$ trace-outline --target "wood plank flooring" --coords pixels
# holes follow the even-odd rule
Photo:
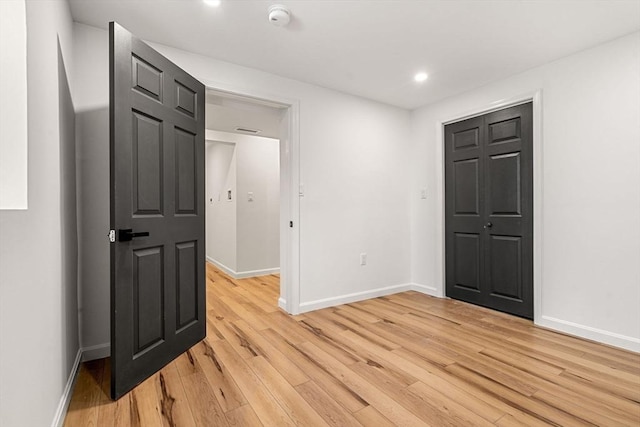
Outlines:
[[[640,355],[538,328],[529,321],[452,300],[436,299],[413,291],[290,317],[277,308],[279,281],[277,275],[235,281],[208,264],[207,269],[208,332],[207,338],[116,402],[109,400],[109,359],[82,363],[65,422],[66,426],[412,426],[528,426],[559,425],[640,426]]]

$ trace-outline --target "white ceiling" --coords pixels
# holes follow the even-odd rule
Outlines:
[[[223,0],[219,8],[208,7],[200,0],[69,0],[74,21],[103,28],[113,19],[141,38],[261,70],[410,109],[486,84],[640,29],[640,0],[358,0]],[[292,11],[292,20],[287,28],[275,27],[268,22],[267,9],[273,3],[285,4]],[[419,70],[427,71],[429,79],[421,85],[414,84],[411,77]]]

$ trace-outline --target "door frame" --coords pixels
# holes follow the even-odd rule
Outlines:
[[[542,90],[538,89],[509,98],[486,103],[481,103],[473,108],[456,114],[447,114],[437,121],[435,132],[436,139],[435,156],[437,160],[435,167],[436,180],[435,187],[435,197],[437,205],[436,212],[436,246],[435,275],[436,279],[441,285],[436,296],[446,297],[445,285],[446,281],[445,224],[445,152],[444,127],[449,124],[470,118],[479,116],[506,108],[531,102],[533,117],[533,243],[533,263],[534,323],[538,324],[542,319],[542,277],[543,267],[542,263],[543,243],[543,164],[542,111]]]
[[[278,301],[278,306],[289,314],[300,314],[300,222],[299,177],[300,173],[299,126],[300,104],[299,100],[263,92],[252,88],[242,88],[205,79],[198,79],[205,85],[206,89],[234,98],[240,98],[260,104],[282,107],[286,115],[286,135],[280,135],[280,229],[280,295]],[[290,220],[294,223],[292,228],[288,226]]]

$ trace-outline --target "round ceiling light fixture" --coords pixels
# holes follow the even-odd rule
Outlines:
[[[276,26],[281,27],[287,26],[290,21],[291,15],[289,10],[285,5],[271,5],[268,10],[268,18],[271,23]]]
[[[203,0],[204,3],[212,7],[219,7],[221,4],[221,0]]]

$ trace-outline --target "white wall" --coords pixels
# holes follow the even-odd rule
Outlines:
[[[110,207],[109,196],[109,94],[108,71],[109,63],[108,48],[108,32],[90,27],[73,23],[73,33],[75,65],[74,72],[74,101],[77,115],[76,120],[77,171],[78,175],[77,197],[78,209],[79,285],[78,299],[80,324],[80,342],[84,352],[83,356],[86,360],[109,356],[110,328],[110,250],[108,238]]]
[[[0,209],[27,209],[28,199],[27,118],[27,45],[26,22],[26,8],[24,0],[5,0],[0,3],[0,71],[0,146]]]
[[[207,130],[207,247],[208,259],[235,277],[248,277],[274,273],[279,269],[280,235],[280,206],[279,139],[237,134],[219,131]],[[227,189],[232,189],[232,201],[227,200]],[[247,200],[249,191],[253,193],[252,201]]]
[[[571,333],[640,351],[640,198],[640,33],[636,33],[481,88],[414,111],[411,118],[413,141],[412,151],[411,230],[412,277],[415,283],[432,287],[435,294],[443,295],[442,266],[437,260],[442,259],[442,223],[437,223],[438,211],[444,208],[439,198],[442,186],[440,140],[436,140],[436,124],[485,106],[538,90],[542,90],[542,148],[541,167],[542,198],[541,239],[542,251],[541,302],[539,324]],[[428,200],[419,199],[422,187],[428,190]]]
[[[300,297],[302,311],[341,302],[350,294],[365,298],[377,292],[389,292],[391,287],[398,289],[410,282],[408,171],[406,166],[409,162],[409,113],[405,110],[216,60],[154,43],[155,48],[196,77],[212,85],[218,84],[244,92],[254,89],[261,93],[300,100],[300,181],[304,184],[305,194],[300,201]],[[359,266],[359,255],[362,251],[368,253],[368,266]]]
[[[207,236],[206,245],[207,259],[223,266],[232,271],[237,271],[237,210],[236,185],[237,167],[236,144],[227,142],[207,141],[206,146],[206,198],[207,202],[206,215],[206,232]],[[232,192],[232,201],[227,200],[227,192],[230,188]]]
[[[78,340],[74,262],[76,248],[73,237],[63,236],[63,232],[73,233],[75,226],[74,197],[74,113],[64,69],[73,83],[72,22],[67,2],[61,1],[26,1],[27,37],[28,188],[28,210],[0,212],[0,426],[49,426],[61,412],[60,404],[78,354]],[[59,62],[58,37],[60,42],[64,64]]]
[[[243,135],[243,139],[237,144],[238,158],[237,189],[236,198],[238,205],[237,231],[238,247],[238,262],[237,271],[246,274],[258,274],[262,271],[270,271],[279,269],[280,205],[279,140],[248,135]],[[254,193],[251,202],[248,196],[249,192]]]
[[[377,292],[390,292],[389,286],[408,285],[410,277],[408,176],[407,165],[409,161],[409,115],[407,111],[270,74],[159,45],[152,46],[199,79],[213,86],[232,87],[241,92],[257,92],[298,100],[300,107],[300,173],[306,192],[300,203],[300,292],[303,309],[340,302],[344,296],[350,295],[365,298]],[[78,75],[78,110],[89,105],[94,112],[108,103],[107,31],[75,24],[74,31]],[[82,347],[105,345],[109,340],[109,280],[107,275],[97,274],[88,279],[85,273],[81,282]],[[108,265],[108,256],[100,257],[93,255],[103,252],[104,235],[108,229],[108,219],[88,218],[82,218],[80,241],[100,272]],[[108,147],[107,116],[92,123],[79,114],[77,127],[85,136],[84,146]],[[108,183],[107,157],[92,156],[100,165],[80,171],[82,179]],[[92,194],[81,203],[102,208],[108,206],[108,194],[99,186],[98,191],[90,193],[81,189],[83,195]],[[368,252],[370,263],[362,268],[359,264],[360,252]],[[102,239],[93,243],[97,250],[90,250],[90,240],[94,234]],[[77,147],[87,156],[95,148]],[[86,258],[81,264],[81,271],[87,271]],[[85,225],[90,220],[93,226]]]

